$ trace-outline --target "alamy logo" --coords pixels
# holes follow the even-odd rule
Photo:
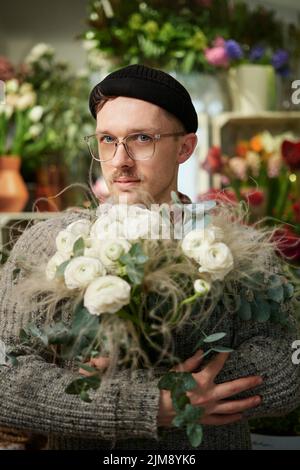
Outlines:
[[[294,80],[291,85],[294,90],[295,88],[295,90],[292,94],[292,95],[291,99],[293,104],[297,105],[300,104],[300,80]]]
[[[5,82],[1,80],[0,81],[0,105],[3,104],[5,104]]]
[[[292,344],[292,349],[295,349],[295,351],[292,355],[292,363],[296,365],[298,365],[300,362],[300,340],[295,340]]]

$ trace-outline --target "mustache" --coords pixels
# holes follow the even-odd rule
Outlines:
[[[110,179],[111,182],[122,177],[126,177],[140,180],[141,181],[145,180],[144,179],[143,175],[139,174],[136,173],[129,170],[127,171],[121,170],[123,171],[118,171],[111,176]]]

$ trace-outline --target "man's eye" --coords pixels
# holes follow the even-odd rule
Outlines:
[[[136,136],[136,140],[139,142],[144,143],[148,142],[152,140],[150,135],[144,134],[139,134],[137,135]]]
[[[100,143],[112,143],[116,140],[111,136],[109,135],[103,135],[105,136],[100,136],[99,139]]]

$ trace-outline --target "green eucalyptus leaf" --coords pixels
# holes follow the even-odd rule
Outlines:
[[[239,317],[243,320],[246,321],[250,320],[252,316],[252,312],[250,303],[243,299],[242,301],[239,309],[238,312]]]
[[[254,319],[258,321],[259,322],[265,322],[270,319],[271,312],[271,308],[269,303],[265,300],[257,300],[255,304],[255,308],[253,313]]]
[[[62,278],[64,277],[64,273],[67,266],[70,262],[70,260],[66,260],[68,261],[65,261],[58,266],[56,270],[56,277],[61,278]]]
[[[182,395],[176,396],[172,395],[172,403],[174,408],[176,412],[178,412],[184,409],[187,403],[188,405],[189,401],[189,398],[184,394],[180,394]]]
[[[75,241],[73,248],[74,257],[75,256],[83,256],[84,252],[85,244],[84,245],[84,240],[81,236],[79,239]]]
[[[268,297],[274,301],[279,303],[283,301],[284,297],[284,290],[282,285],[279,285],[275,287],[270,287],[267,292]]]
[[[201,425],[202,424],[190,423],[187,426],[187,436],[192,447],[197,447],[201,444],[203,437],[203,429]]]
[[[183,413],[179,414],[178,413],[172,421],[172,424],[177,427],[180,427],[184,425],[185,423],[185,419]]]
[[[294,294],[294,288],[293,284],[289,283],[284,284],[283,286],[284,292],[284,296],[285,300],[291,298]]]
[[[171,390],[176,383],[176,372],[168,372],[162,377],[158,383],[159,390],[160,389],[162,389]]]
[[[218,333],[216,333],[205,337],[203,340],[204,343],[209,343],[217,341],[225,337],[226,335],[226,333],[222,332]]]
[[[91,398],[89,396],[88,392],[84,390],[83,389],[80,393],[80,399],[83,401],[88,403],[92,402]]]
[[[221,353],[233,352],[234,350],[232,348],[221,346],[217,346],[212,348],[212,351],[216,352]]]

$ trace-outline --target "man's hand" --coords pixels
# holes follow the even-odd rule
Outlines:
[[[259,405],[262,398],[258,395],[249,398],[238,400],[230,400],[231,397],[239,393],[253,388],[261,384],[263,380],[258,376],[250,376],[219,384],[213,383],[216,377],[222,369],[230,353],[220,353],[215,357],[199,372],[191,373],[198,385],[193,390],[186,392],[193,406],[198,406],[204,409],[204,415],[202,415],[200,422],[207,425],[223,425],[235,422],[242,419],[244,411]],[[161,390],[158,417],[158,426],[166,427],[170,427],[172,421],[176,414],[172,404],[171,393],[167,390]],[[186,372],[192,372],[198,369],[203,357],[203,351],[199,350],[196,354],[177,366],[171,369],[171,371]]]

